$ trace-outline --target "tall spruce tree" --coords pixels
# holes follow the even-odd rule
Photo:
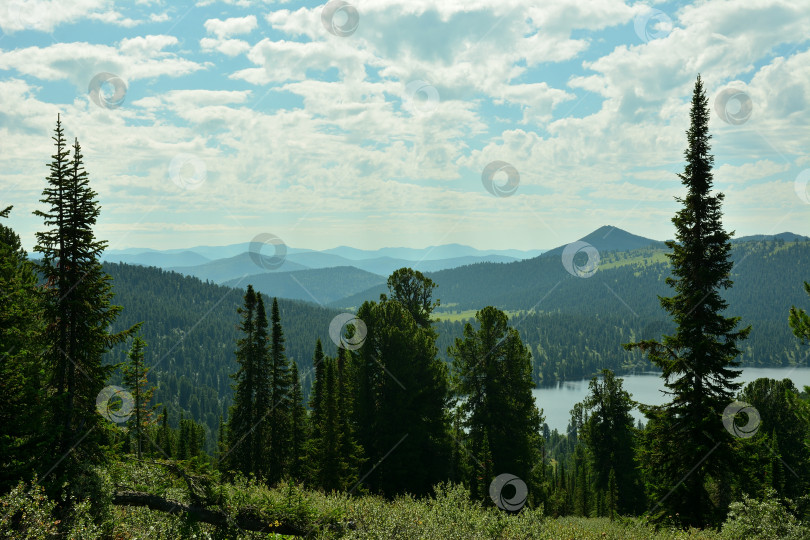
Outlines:
[[[336,362],[337,395],[336,399],[338,432],[340,437],[339,442],[339,454],[341,458],[339,475],[340,479],[340,489],[344,491],[349,490],[357,482],[359,474],[359,468],[363,461],[362,456],[362,448],[356,439],[356,430],[352,419],[353,409],[350,368],[351,357],[347,350],[340,348]]]
[[[322,440],[322,431],[325,384],[325,359],[320,339],[318,338],[313,358],[314,374],[309,400],[310,413],[309,418],[310,433],[306,446],[307,465],[306,472],[307,479],[315,486],[321,486],[321,457],[323,449]]]
[[[274,297],[272,306],[269,368],[270,372],[270,407],[266,410],[268,439],[266,443],[267,458],[265,464],[268,483],[272,485],[282,479],[289,469],[291,438],[291,417],[292,403],[291,398],[292,392],[289,362],[285,352],[285,342],[277,299]]]
[[[323,390],[324,390],[323,410],[320,443],[322,447],[319,457],[320,463],[319,486],[327,492],[341,489],[340,480],[340,434],[338,421],[337,388],[337,381],[334,358],[327,358],[325,362]]]
[[[748,336],[751,328],[737,329],[739,318],[723,315],[727,305],[720,292],[731,287],[730,233],[723,230],[721,206],[724,194],[711,194],[713,157],[710,153],[709,107],[702,80],[698,75],[692,98],[685,170],[679,176],[687,191],[685,198],[676,198],[683,206],[672,219],[676,229],[675,241],[667,241],[673,277],[667,278],[667,284],[674,289],[674,297],[660,297],[661,305],[672,317],[677,326],[674,335],[664,335],[662,341],[648,340],[624,345],[629,349],[637,348],[646,353],[652,362],[661,368],[666,387],[671,394],[672,401],[660,407],[648,409],[648,450],[645,454],[649,470],[651,511],[654,517],[677,516],[683,524],[699,526],[723,517],[728,501],[723,499],[729,492],[728,485],[733,464],[733,439],[722,423],[722,413],[741,385],[737,381],[740,350],[737,343]],[[706,487],[711,482],[721,497],[712,499]]]
[[[4,463],[0,470],[0,492],[7,493],[19,479],[28,476],[45,460],[44,422],[46,406],[44,391],[45,379],[41,364],[41,356],[44,339],[44,323],[41,311],[41,292],[37,285],[37,277],[17,234],[10,228],[0,223],[0,396],[0,454]],[[12,206],[0,210],[0,218],[8,218]]]
[[[305,476],[304,472],[305,464],[305,451],[308,438],[308,430],[307,415],[303,400],[303,396],[296,362],[291,362],[290,369],[290,375],[292,391],[291,396],[291,411],[290,418],[291,424],[289,475],[296,480],[302,480]]]
[[[129,389],[133,399],[133,408],[129,423],[135,433],[135,444],[137,457],[142,459],[142,451],[145,445],[145,438],[147,429],[153,423],[152,414],[154,407],[149,405],[155,390],[148,386],[147,375],[149,368],[145,366],[144,355],[145,342],[140,336],[135,339],[128,355],[129,361],[123,367],[123,383]]]
[[[170,458],[174,455],[175,447],[173,433],[169,426],[168,411],[166,406],[164,406],[160,418],[161,426],[157,436],[158,454],[159,455],[166,458]]]
[[[381,296],[380,302],[364,302],[356,316],[365,323],[367,334],[361,348],[352,351],[351,365],[353,397],[353,419],[357,428],[357,442],[362,447],[371,471],[363,480],[369,491],[392,495],[404,492],[428,494],[434,484],[448,478],[450,457],[449,419],[446,411],[449,397],[446,366],[437,356],[435,331],[429,327],[423,327],[400,301]]]
[[[539,460],[541,416],[532,395],[533,381],[531,377],[531,354],[523,344],[516,329],[508,327],[507,314],[491,306],[476,312],[477,330],[469,323],[465,324],[463,338],[457,338],[449,351],[452,360],[454,388],[464,399],[461,408],[473,455],[482,455],[484,443],[488,444],[495,474],[509,473],[518,476],[529,486],[532,497],[537,496],[537,487],[532,471]],[[481,471],[474,471],[470,483],[474,496],[483,499],[487,497],[490,478],[477,479]]]
[[[242,335],[237,342],[236,361],[239,366],[237,372],[231,376],[235,380],[233,404],[230,409],[227,427],[227,443],[229,450],[227,457],[227,468],[247,475],[257,473],[257,461],[254,453],[257,447],[255,426],[258,415],[255,404],[255,399],[258,383],[258,352],[256,348],[256,318],[257,296],[252,285],[248,285],[244,298],[244,306],[237,309],[242,318],[239,327]]]
[[[259,478],[267,478],[269,464],[271,459],[267,442],[270,435],[270,422],[269,413],[273,404],[273,399],[271,393],[271,372],[268,327],[268,322],[262,294],[256,292],[255,328],[253,349],[253,372],[255,377],[253,385],[253,416],[251,420],[253,449],[251,453],[254,459],[253,472]]]
[[[634,404],[629,393],[622,388],[622,379],[616,377],[612,371],[607,369],[602,371],[602,376],[592,378],[589,387],[589,394],[583,402],[584,408],[588,415],[583,425],[582,439],[587,446],[594,486],[597,491],[608,493],[610,497],[617,496],[616,505],[610,509],[626,515],[642,510],[643,492],[635,461],[636,433],[631,412]],[[611,476],[615,484],[613,490],[610,485]]]
[[[53,138],[56,149],[49,167],[50,171],[41,201],[48,208],[33,213],[42,218],[47,230],[36,233],[37,243],[34,249],[42,255],[38,270],[45,283],[44,312],[48,327],[46,359],[50,375],[52,424],[55,428],[52,448],[56,456],[71,455],[59,466],[64,470],[73,463],[100,457],[101,432],[95,429],[104,420],[96,411],[96,400],[113,368],[102,363],[103,355],[134,332],[136,328],[114,333],[109,331],[122,307],[111,305],[113,294],[109,276],[102,269],[100,257],[107,244],[95,237],[93,229],[100,212],[96,193],[90,186],[78,140],[74,141],[72,159],[66,143],[59,116]]]

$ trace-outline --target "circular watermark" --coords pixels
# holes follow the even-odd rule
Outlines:
[[[528,489],[526,483],[518,477],[511,474],[505,473],[499,475],[493,479],[489,487],[489,494],[495,505],[502,510],[511,512],[515,512],[521,509],[525,505],[528,493]]]
[[[490,163],[485,167],[482,173],[482,183],[486,190],[493,195],[499,197],[507,197],[513,195],[516,191],[520,182],[520,175],[516,168],[507,162],[498,160]],[[507,175],[507,182],[499,186],[493,182],[495,175],[501,171]]]
[[[173,157],[169,165],[169,175],[172,182],[182,189],[193,190],[199,188],[205,181],[207,177],[207,168],[205,162],[195,155],[186,153],[179,153]]]
[[[99,392],[96,401],[96,409],[99,414],[109,421],[119,424],[126,422],[130,417],[134,409],[134,401],[130,392],[123,388],[118,386],[107,386]]]
[[[634,27],[636,35],[644,42],[646,43],[652,40],[663,38],[669,35],[673,27],[671,18],[661,10],[651,8],[647,11],[634,17]]]
[[[88,87],[88,91],[90,98],[97,106],[108,109],[115,109],[119,107],[123,104],[127,90],[127,86],[123,79],[114,74],[106,72],[102,72],[95,75],[91,80]]]
[[[796,193],[800,200],[807,204],[810,204],[810,193],[808,193],[808,185],[810,182],[810,169],[805,169],[798,174],[794,182],[794,188]]]
[[[344,313],[336,316],[332,319],[329,328],[329,336],[336,346],[348,350],[356,350],[362,347],[365,341],[367,334],[367,328],[363,320],[350,313]],[[353,326],[353,332],[345,332],[344,329],[348,326]]]
[[[439,94],[437,89],[424,80],[415,80],[410,82],[406,85],[405,92],[403,99],[403,106],[413,114],[433,112],[439,104]]]
[[[743,90],[736,88],[725,88],[716,95],[714,102],[714,109],[720,119],[729,124],[734,125],[740,125],[746,122],[750,118],[753,108],[753,103],[749,95]]]
[[[756,408],[746,402],[738,401],[734,401],[727,406],[723,412],[722,422],[727,431],[733,435],[740,438],[749,438],[754,436],[758,431],[761,421],[760,415]],[[743,426],[734,421],[739,413],[745,413],[747,420]]]
[[[341,37],[347,37],[353,34],[359,26],[359,21],[360,17],[356,8],[352,5],[342,0],[330,0],[324,7],[321,12],[321,20],[326,30],[335,35]]]
[[[600,260],[600,256],[598,250],[587,242],[581,241],[577,241],[567,245],[562,252],[562,263],[567,272],[574,276],[582,278],[588,278],[592,276],[596,273]],[[587,255],[587,261],[582,265],[578,265],[574,260],[576,255],[581,252]]]
[[[249,255],[253,262],[260,268],[267,270],[276,270],[282,266],[286,257],[287,250],[287,246],[278,236],[268,233],[262,233],[253,238],[249,246]],[[264,246],[273,246],[273,256],[262,255],[261,251]]]

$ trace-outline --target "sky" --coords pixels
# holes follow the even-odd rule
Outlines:
[[[692,89],[700,72],[709,98],[716,189],[725,193],[724,224],[738,236],[788,231],[810,235],[810,41],[810,1],[712,0],[690,3],[605,0],[441,0],[333,0],[328,3],[258,0],[129,0],[1,0],[0,5],[0,206],[15,205],[9,222],[30,251],[43,222],[31,213],[40,208],[57,113],[70,140],[79,139],[92,186],[102,207],[95,233],[113,249],[140,247],[163,249],[248,242],[261,234],[273,234],[291,247],[321,249],[344,245],[367,249],[462,243],[481,249],[546,249],[569,243],[606,224],[661,241],[675,236],[671,219],[684,192],[676,173],[682,171]]]

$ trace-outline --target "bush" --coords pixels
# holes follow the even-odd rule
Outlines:
[[[63,482],[59,495],[61,500],[57,508],[57,512],[62,519],[61,529],[69,531],[68,537],[80,539],[87,538],[94,538],[111,533],[113,526],[113,515],[112,497],[114,486],[108,470],[102,466],[81,463],[75,464],[70,468],[70,479]]]
[[[7,494],[2,497],[2,514],[0,524],[0,538],[10,538],[31,540],[48,538],[57,533],[58,520],[51,516],[56,503],[50,501],[46,495],[43,487],[37,484],[35,476],[30,488],[26,483],[21,481]]]
[[[722,538],[737,539],[741,538],[761,540],[801,540],[810,539],[810,529],[803,526],[789,509],[792,505],[790,500],[781,501],[777,498],[774,489],[768,488],[764,497],[759,500],[753,499],[744,494],[742,501],[732,503],[726,520],[722,527]]]

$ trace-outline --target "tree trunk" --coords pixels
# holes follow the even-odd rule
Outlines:
[[[194,520],[218,526],[227,526],[229,516],[224,511],[211,509],[191,504],[187,504],[146,493],[131,491],[123,491],[114,493],[113,504],[121,506],[145,506],[152,510],[170,513],[186,513]],[[230,522],[242,529],[258,532],[270,532],[301,537],[305,536],[310,532],[290,524],[282,523],[275,527],[267,520],[262,518],[254,509],[239,509]]]

